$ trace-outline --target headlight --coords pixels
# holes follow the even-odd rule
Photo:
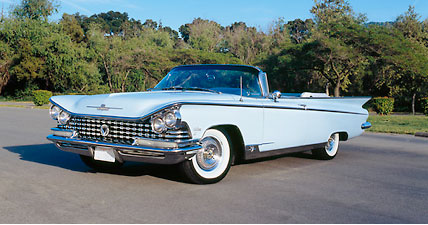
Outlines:
[[[152,119],[152,129],[157,133],[162,133],[166,128],[165,123],[161,117],[160,117],[157,116]]]
[[[61,111],[60,108],[54,105],[52,105],[49,112],[50,115],[53,120],[57,120],[59,115]]]
[[[58,122],[63,125],[65,125],[68,121],[70,118],[70,114],[64,111],[61,111],[58,117]]]
[[[165,124],[168,128],[174,128],[176,126],[180,119],[180,115],[178,111],[169,111],[171,112],[167,112],[163,117],[163,120]]]

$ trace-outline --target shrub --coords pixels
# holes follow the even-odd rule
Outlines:
[[[428,97],[423,97],[425,98],[421,98],[421,107],[423,112],[427,117],[428,115]]]
[[[387,115],[393,111],[394,107],[394,98],[384,97],[377,97],[373,98],[373,108],[378,114],[383,115]]]
[[[37,106],[41,106],[49,103],[49,98],[52,97],[52,93],[51,91],[43,90],[36,90],[34,91],[33,92],[33,103]]]

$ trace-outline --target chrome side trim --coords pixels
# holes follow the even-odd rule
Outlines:
[[[361,129],[367,129],[371,127],[372,126],[370,122],[366,122],[361,125]]]
[[[293,153],[300,152],[308,151],[313,149],[322,148],[326,145],[327,141],[323,143],[314,144],[301,146],[287,148],[272,150],[260,152],[259,150],[259,146],[257,145],[246,146],[245,149],[244,159],[247,160],[262,158],[281,155]]]
[[[171,107],[175,105],[200,105],[221,106],[238,107],[261,108],[284,109],[296,110],[300,110],[317,111],[324,112],[343,113],[348,114],[365,115],[369,115],[366,113],[362,113],[345,111],[335,110],[331,110],[312,108],[306,108],[306,109],[294,107],[276,106],[251,105],[235,104],[214,103],[196,102],[178,102],[162,106],[144,116],[140,117],[130,117],[108,116],[102,115],[84,114],[80,114],[72,113],[66,110],[54,102],[55,101],[50,100],[52,104],[54,104],[63,110],[69,113],[74,116],[81,116],[95,118],[111,119],[130,120],[144,120],[161,111],[167,108]]]

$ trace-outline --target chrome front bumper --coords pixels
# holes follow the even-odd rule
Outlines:
[[[120,162],[131,161],[161,164],[176,164],[181,162],[194,156],[202,147],[195,142],[191,145],[185,147],[175,148],[161,148],[131,145],[127,145],[84,140],[76,138],[70,138],[53,135],[48,135],[47,139],[55,143],[58,148],[62,150],[88,156],[93,157],[95,146],[111,147],[114,151],[116,160]]]

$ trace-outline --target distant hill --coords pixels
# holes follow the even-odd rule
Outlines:
[[[371,22],[365,23],[365,26],[373,25],[386,26],[393,26],[395,22],[389,21],[387,22]]]

